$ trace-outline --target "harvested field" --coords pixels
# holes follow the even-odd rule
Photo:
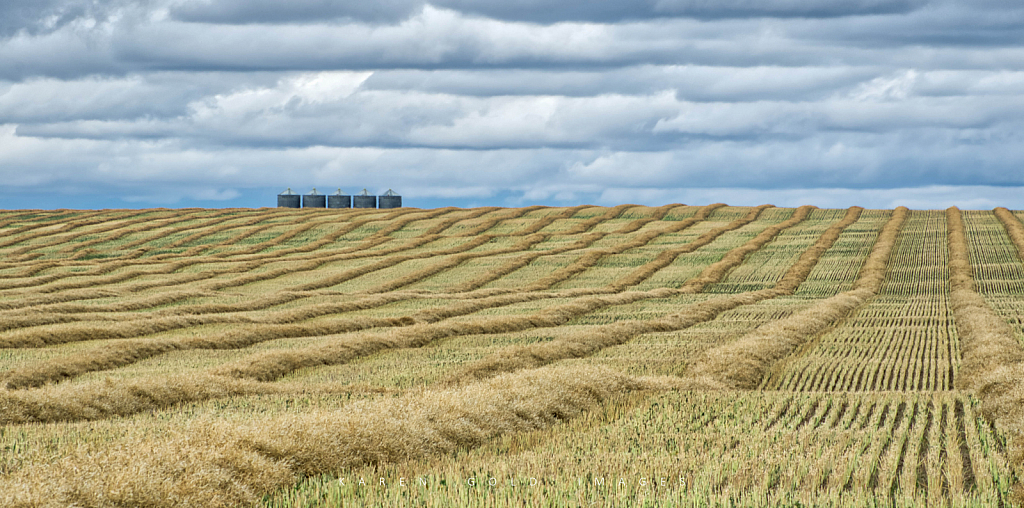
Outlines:
[[[0,506],[661,506],[1022,506],[1024,497],[1024,326],[1024,215],[1008,211],[822,209],[673,204],[662,206],[314,210],[304,209],[0,211]]]

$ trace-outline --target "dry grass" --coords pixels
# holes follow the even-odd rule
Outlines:
[[[591,234],[570,245],[546,251],[536,252],[524,254],[489,271],[481,277],[460,282],[450,287],[449,292],[455,293],[472,291],[512,273],[545,256],[555,255],[587,247],[603,236]],[[665,229],[656,233],[643,234],[634,241],[623,245],[623,251],[632,248],[642,246],[662,234],[677,232],[689,227],[695,223],[706,219],[715,209],[725,206],[724,204],[714,204],[703,207],[691,218],[677,222]],[[543,281],[536,282],[531,286],[537,290],[546,289],[570,277],[579,271],[563,269],[559,276],[551,275]],[[599,259],[611,251],[604,251],[591,256],[598,256],[593,259],[582,259],[577,262],[583,269],[597,263]],[[639,219],[622,228],[620,232],[625,234],[634,227],[638,228],[646,224],[648,219]],[[614,290],[622,291],[624,287]]]
[[[1024,385],[1024,351],[1013,330],[1002,317],[997,314],[976,289],[961,214],[955,206],[946,210],[947,221],[949,225],[948,242],[950,254],[949,269],[950,299],[957,330],[961,340],[962,361],[956,381],[958,388],[973,392],[982,402],[982,410],[985,417],[1010,437],[1010,458],[1018,474],[1024,469]],[[997,209],[996,213],[1015,245],[1021,248],[1021,223],[1006,211]],[[1018,486],[1015,493],[1017,502],[1024,502],[1024,490]]]
[[[767,227],[755,237],[738,247],[727,252],[723,258],[707,267],[696,277],[686,282],[681,289],[687,292],[700,292],[708,285],[721,281],[732,269],[741,264],[747,255],[761,248],[782,231],[799,223],[806,219],[811,210],[816,207],[804,206],[797,209],[791,218],[781,223]]]
[[[277,277],[303,270],[312,270],[337,259],[350,259],[394,252],[416,247],[434,238],[417,239],[404,246],[385,252],[367,253],[362,250],[381,243],[389,239],[385,236],[387,231],[400,229],[411,222],[439,215],[438,211],[428,212],[426,216],[398,211],[378,220],[403,214],[408,216],[392,222],[379,233],[366,239],[363,245],[348,250],[343,253],[327,257],[315,254],[291,259],[313,259],[305,264],[296,263],[291,268],[265,272],[251,277],[237,277],[227,282],[212,283],[202,289],[209,291],[219,290]],[[128,293],[142,291],[153,287],[188,284],[226,274],[243,273],[277,261],[287,254],[309,252],[332,242],[341,236],[374,221],[370,219],[353,221],[326,237],[307,245],[277,251],[273,253],[241,257],[233,260],[241,262],[234,267],[181,276],[174,279],[168,278],[158,283],[139,283],[132,286],[122,286],[119,292]],[[61,292],[65,294],[44,297],[24,298],[18,304],[0,308],[20,308],[101,297],[94,292],[86,291],[77,295],[69,294],[68,290],[101,285],[110,285],[145,275],[171,274],[187,267],[203,263],[202,258],[167,264],[163,262],[166,257],[159,261],[164,266],[149,270],[131,270],[114,276],[102,277],[35,288],[34,292]],[[101,266],[85,275],[100,274],[131,265],[130,261],[116,260]],[[247,252],[256,252],[285,242],[280,236],[250,248]],[[141,264],[153,264],[151,260]],[[57,278],[66,278],[67,274]]]
[[[38,238],[67,232],[82,227],[103,223],[108,220],[106,211],[80,214],[75,220],[62,223],[54,228],[52,224],[43,223],[28,225],[6,232],[5,239],[0,240],[0,248],[4,248]],[[14,255],[23,254],[22,250],[14,249]]]
[[[255,421],[243,427],[219,425],[214,422],[197,422],[185,431],[156,441],[131,441],[94,453],[78,453],[55,463],[24,471],[5,481],[2,499],[5,506],[107,506],[114,505],[169,506],[235,506],[252,503],[261,496],[297,481],[299,475],[313,475],[345,468],[449,453],[457,449],[479,445],[499,435],[545,428],[576,416],[623,392],[670,386],[663,381],[634,379],[600,367],[564,369],[542,369],[501,376],[475,386],[413,393],[399,398],[356,403],[341,411],[313,412]]]
[[[774,289],[716,298],[688,306],[683,310],[658,320],[634,320],[618,322],[563,336],[553,341],[505,349],[456,371],[445,380],[449,384],[459,384],[486,378],[500,373],[541,366],[560,360],[584,357],[606,348],[622,344],[641,334],[678,330],[711,320],[723,312],[744,305],[748,305],[770,298],[792,293],[846,227],[856,222],[862,209],[854,207],[850,209],[843,219],[826,230],[811,247],[806,250]],[[770,229],[768,236],[763,233],[727,254],[725,258],[733,265],[742,261],[743,257],[731,253],[748,253],[761,247],[781,231],[804,220],[808,210],[801,214],[795,214],[793,218]],[[712,265],[702,273],[704,285],[717,281],[711,274],[723,277],[730,266],[721,262]],[[689,286],[669,293],[675,295],[694,291]]]
[[[694,389],[754,389],[760,385],[771,368],[807,341],[820,334],[867,301],[877,293],[884,279],[886,264],[908,212],[907,208],[896,208],[891,219],[882,230],[870,254],[862,267],[854,289],[817,302],[809,308],[785,319],[774,321],[741,338],[734,342],[709,351],[704,359],[689,369],[686,376]]]
[[[1024,455],[1024,400],[1014,289],[1020,263],[987,213],[968,214],[969,236],[957,213],[846,210],[741,208],[627,206],[517,209],[196,211],[168,212],[111,211],[92,217],[75,212],[0,213],[1,232],[31,238],[0,247],[0,301],[0,339],[9,343],[0,352],[0,506],[451,505],[703,505],[954,506],[1006,505]],[[448,482],[440,490],[340,488],[332,476],[422,476]],[[524,475],[544,475],[537,490],[467,489],[465,477]],[[686,488],[639,487],[636,478],[664,474],[685,478]],[[995,211],[1018,248],[1024,227],[1008,210]],[[635,483],[620,490],[587,485],[598,474]],[[805,383],[759,386],[795,369]],[[876,392],[842,393],[860,385],[857,371]],[[862,370],[831,370],[842,362],[871,364]],[[985,275],[975,288],[971,263]],[[1003,291],[986,300],[977,287]]]
[[[610,287],[616,290],[621,290],[639,284],[649,278],[660,270],[670,265],[681,255],[693,252],[700,248],[709,244],[723,234],[740,228],[756,220],[762,211],[768,208],[773,208],[773,205],[762,205],[751,210],[747,215],[724,226],[713,229],[701,235],[692,241],[681,246],[665,249],[658,254],[655,259],[638,268],[631,273],[609,284]],[[702,210],[693,219],[704,219],[719,205],[710,205],[706,209]]]

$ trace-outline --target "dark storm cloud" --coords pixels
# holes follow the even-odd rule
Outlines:
[[[145,1],[10,1],[0,7],[0,170],[7,187],[32,192],[107,192],[141,205],[200,199],[245,205],[246,189],[364,182],[360,186],[397,187],[407,196],[489,204],[600,202],[730,201],[753,203],[890,206],[900,196],[919,206],[1011,204],[1008,190],[1024,186],[1024,49],[1024,8],[1016,2],[838,0],[682,0],[559,2],[474,0],[350,2],[322,0],[153,0]]]

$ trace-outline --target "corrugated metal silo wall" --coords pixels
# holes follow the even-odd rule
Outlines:
[[[296,208],[301,208],[301,200],[299,195],[278,195],[277,200],[277,207]]]
[[[329,195],[327,198],[327,202],[328,208],[352,208],[352,196],[346,195]]]
[[[353,208],[376,208],[377,204],[377,196],[366,196],[358,195],[353,197]]]
[[[326,208],[326,195],[303,195],[303,208]]]
[[[400,208],[402,207],[402,200],[401,196],[379,196],[379,208],[383,209]]]

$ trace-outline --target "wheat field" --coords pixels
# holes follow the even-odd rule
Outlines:
[[[673,204],[662,206],[359,210],[234,209],[0,211],[0,506],[1023,506],[1024,455],[1024,211],[822,209]]]

